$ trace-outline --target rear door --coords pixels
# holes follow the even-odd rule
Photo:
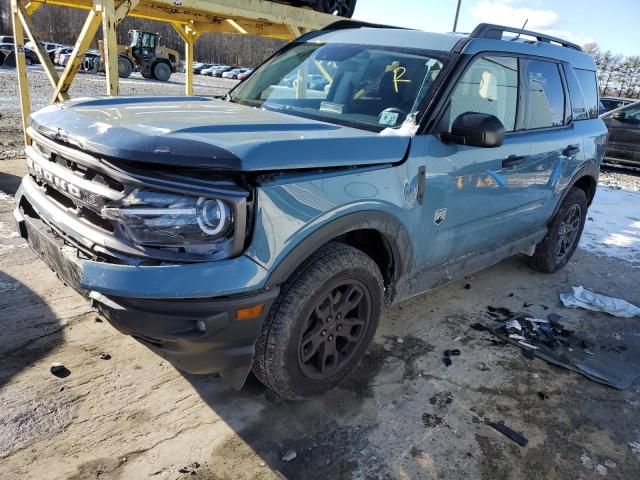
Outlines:
[[[512,238],[544,226],[555,208],[566,172],[574,171],[575,164],[580,164],[584,160],[583,143],[583,133],[572,121],[571,106],[562,65],[555,61],[524,58],[521,62],[521,95],[518,112],[518,131],[513,135],[524,135],[530,144],[530,154],[526,162],[506,174],[511,180],[507,185],[507,196],[514,208],[507,211],[506,237]]]

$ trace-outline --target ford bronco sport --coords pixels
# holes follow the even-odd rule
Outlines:
[[[298,399],[325,392],[344,378],[363,356],[374,335],[383,305],[400,301],[523,252],[534,269],[551,273],[564,266],[575,252],[594,193],[608,133],[599,115],[594,61],[576,45],[537,33],[482,23],[469,35],[436,34],[341,21],[322,31],[308,33],[283,48],[223,98],[81,98],[49,106],[33,114],[29,126],[28,171],[17,194],[16,218],[20,233],[58,275],[87,298],[121,332],[129,334],[183,370],[196,373],[219,372],[223,379],[239,389],[252,368],[259,380],[285,398]],[[327,83],[304,81],[309,75],[322,75]]]

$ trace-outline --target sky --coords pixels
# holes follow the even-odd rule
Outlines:
[[[470,32],[479,23],[484,22],[501,24],[514,27],[521,27],[528,18],[526,29],[547,33],[580,44],[596,42],[605,50],[626,55],[640,55],[640,0],[463,0],[457,31]],[[457,0],[358,0],[354,17],[359,20],[401,26],[435,32],[452,32]],[[602,10],[606,4],[606,11]]]

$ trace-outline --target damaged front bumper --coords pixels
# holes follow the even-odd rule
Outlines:
[[[78,249],[51,227],[59,217],[55,205],[44,205],[49,201],[35,192],[30,196],[27,177],[16,194],[16,207],[14,214],[19,233],[48,266],[68,285],[90,300],[92,306],[107,318],[113,326],[123,333],[133,337],[180,369],[192,373],[219,373],[224,380],[235,388],[241,388],[251,368],[255,343],[269,309],[279,292],[278,288],[262,288],[268,272],[245,255],[234,259],[192,264],[166,264],[155,266],[138,266],[108,263],[80,258]],[[259,313],[247,320],[237,320],[237,311],[263,304]]]

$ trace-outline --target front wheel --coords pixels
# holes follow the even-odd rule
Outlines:
[[[588,206],[585,192],[581,189],[575,187],[570,190],[550,224],[548,232],[542,242],[537,245],[534,254],[530,260],[530,266],[536,270],[547,273],[552,273],[565,266],[576,250],[584,228]]]
[[[383,296],[383,281],[379,268],[371,258],[358,249],[339,243],[331,243],[321,249],[306,261],[286,283],[263,326],[262,335],[257,339],[253,370],[257,377],[268,387],[285,399],[299,400],[323,393],[336,386],[362,359],[375,333],[380,315]]]
[[[128,78],[133,71],[133,65],[129,59],[122,57],[118,57],[118,73],[120,78]]]
[[[153,70],[153,75],[156,80],[161,81],[168,81],[171,76],[172,72],[171,67],[167,64],[163,62],[159,62],[154,65]]]

